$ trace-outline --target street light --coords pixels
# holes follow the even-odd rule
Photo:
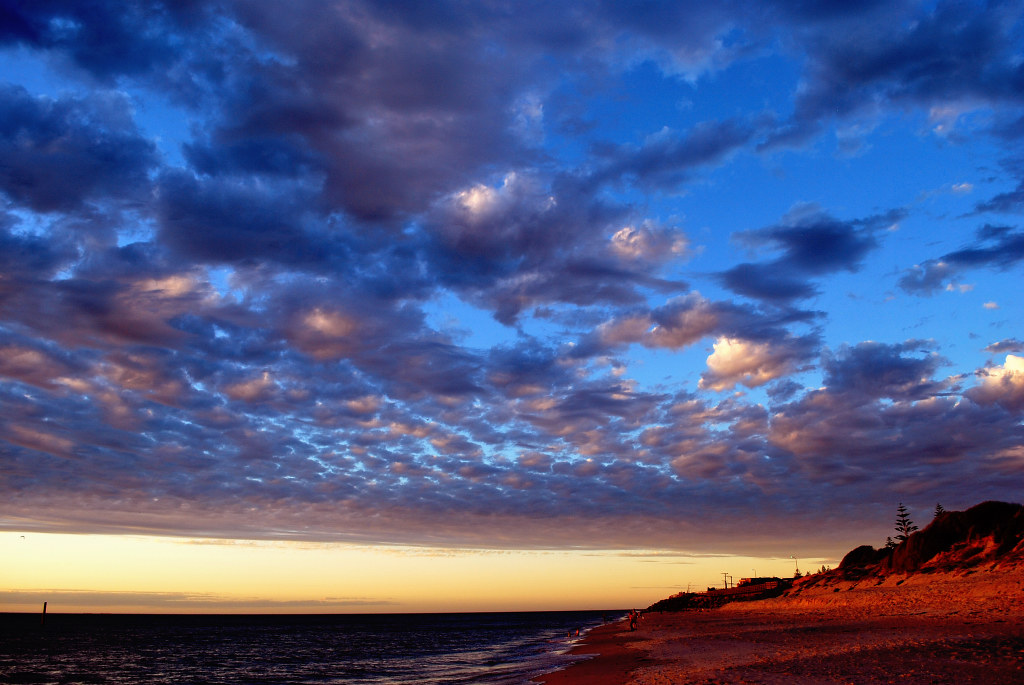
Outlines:
[[[794,577],[798,577],[800,574],[798,566],[798,559],[793,555],[791,555],[791,559],[794,559],[795,565],[795,572]]]

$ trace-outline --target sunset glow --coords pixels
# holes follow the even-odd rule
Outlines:
[[[6,611],[38,611],[45,601],[50,612],[93,612],[213,613],[236,612],[287,613],[372,613],[517,610],[566,610],[598,607],[619,608],[649,604],[653,599],[721,581],[723,569],[752,576],[753,564],[760,564],[763,573],[786,575],[795,569],[791,559],[747,559],[715,555],[697,556],[658,551],[587,551],[412,548],[405,546],[360,546],[330,543],[270,542],[128,536],[0,533],[5,565]],[[685,577],[704,579],[705,585],[678,582]]]

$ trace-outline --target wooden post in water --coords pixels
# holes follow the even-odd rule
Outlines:
[[[46,614],[47,606],[47,602],[44,601],[44,602],[41,619],[41,625],[45,625]]]

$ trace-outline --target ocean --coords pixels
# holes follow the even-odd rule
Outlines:
[[[272,684],[390,683],[422,685],[472,683],[523,685],[535,676],[563,667],[579,658],[565,654],[588,629],[622,616],[622,611],[488,613],[341,615],[173,615],[47,614],[44,626],[37,614],[0,614],[0,683],[67,684],[73,683]]]

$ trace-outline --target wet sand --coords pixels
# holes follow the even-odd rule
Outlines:
[[[652,663],[644,650],[636,648],[635,643],[641,639],[639,631],[629,632],[627,618],[615,623],[604,625],[590,631],[583,641],[570,650],[570,654],[582,655],[584,659],[563,670],[540,677],[534,682],[542,682],[548,685],[572,685],[578,683],[586,683],[592,685],[616,685],[627,682],[630,674],[642,665]]]
[[[599,655],[537,680],[553,685],[598,684],[662,685],[680,683],[824,684],[829,683],[984,683],[993,684],[1024,683],[1024,572],[990,570],[966,575],[933,575],[856,583],[842,581],[801,589],[784,598],[732,604],[714,611],[647,614],[633,633],[625,621],[595,630],[573,652]]]

